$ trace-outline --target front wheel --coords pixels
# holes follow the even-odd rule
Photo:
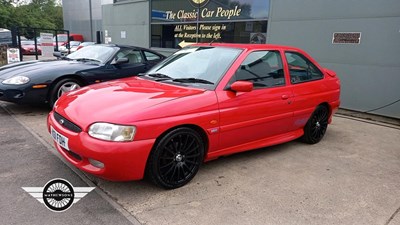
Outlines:
[[[67,79],[63,79],[57,82],[51,90],[49,98],[49,103],[50,107],[53,107],[55,103],[61,95],[62,95],[70,91],[72,91],[80,88],[82,85],[80,82],[75,79],[69,78],[65,78]]]
[[[149,177],[155,184],[167,189],[172,189],[181,187],[188,183],[197,173],[204,156],[205,146],[201,137],[197,132],[189,128],[182,127],[171,131],[161,138],[156,144],[152,151],[148,161],[147,170]]]
[[[316,109],[311,116],[304,128],[304,134],[301,138],[302,141],[306,143],[313,144],[318,143],[324,136],[327,129],[328,123],[329,112],[327,108],[327,107],[321,105],[316,108]]]

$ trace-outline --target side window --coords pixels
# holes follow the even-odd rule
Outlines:
[[[117,53],[116,58],[116,59],[121,58],[126,58],[130,61],[128,63],[130,64],[139,63],[143,62],[143,58],[140,51],[138,50],[126,49],[124,49]]]
[[[147,61],[160,60],[160,57],[157,55],[153,53],[147,51],[143,51],[145,56],[147,60]]]
[[[236,81],[248,81],[252,82],[255,88],[265,88],[270,87],[281,86],[285,85],[285,81],[280,53],[277,51],[256,51],[258,52],[253,52],[248,55],[239,68],[235,73]]]
[[[304,56],[298,53],[294,52],[286,52],[285,55],[288,63],[290,75],[290,79],[292,84],[310,81],[314,80],[318,80],[323,78],[323,73],[310,61]]]

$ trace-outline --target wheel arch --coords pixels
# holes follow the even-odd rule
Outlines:
[[[50,101],[50,95],[55,85],[60,81],[64,79],[75,79],[81,83],[84,86],[88,85],[87,81],[85,79],[78,75],[74,74],[67,74],[69,75],[64,75],[59,77],[52,81],[52,82],[49,88],[48,87],[47,96],[47,100]]]
[[[332,114],[332,108],[328,102],[323,102],[319,104],[316,108],[319,106],[323,106],[327,108],[328,110],[328,118],[330,118]]]
[[[180,128],[189,128],[193,130],[198,133],[201,137],[204,144],[205,150],[204,155],[204,159],[206,156],[208,151],[209,145],[209,139],[207,134],[205,130],[201,127],[197,125],[193,124],[183,124],[175,126],[174,126],[168,129],[163,132],[157,137],[155,143],[154,141],[153,147],[151,151],[153,151],[154,148],[159,142],[163,137],[173,130]]]

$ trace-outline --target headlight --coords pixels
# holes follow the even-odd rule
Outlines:
[[[14,76],[16,77],[12,77],[7,79],[2,82],[3,84],[7,84],[20,85],[28,83],[31,80],[27,77],[23,76]]]
[[[132,141],[134,137],[136,131],[136,127],[134,126],[130,126],[118,125],[106,123],[93,123],[89,128],[89,132],[88,132],[90,136],[103,140],[121,142],[128,141]]]

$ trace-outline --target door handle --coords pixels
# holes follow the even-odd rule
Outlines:
[[[287,95],[282,95],[281,98],[284,100],[286,100],[290,97]]]

